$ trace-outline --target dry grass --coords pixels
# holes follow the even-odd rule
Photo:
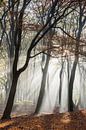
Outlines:
[[[16,117],[8,121],[4,121],[0,123],[0,130],[86,130],[86,110],[81,110],[83,111],[79,111],[71,113],[57,114],[44,115],[40,116],[26,116]]]

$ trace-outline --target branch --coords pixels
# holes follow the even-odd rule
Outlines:
[[[56,28],[61,29],[64,33],[72,39],[76,41],[77,41],[77,38],[75,38],[66,32],[63,28],[59,27],[53,27]],[[86,44],[86,41],[80,40],[78,41]]]
[[[29,57],[32,58],[33,58],[45,52],[43,51],[40,52],[32,56]]]
[[[30,46],[28,50],[26,60],[24,66],[19,69],[18,71],[19,75],[21,73],[27,68],[29,60],[30,60],[30,55],[32,50],[37,44],[45,35],[46,34],[48,33],[51,28],[53,28],[54,25],[61,19],[65,16],[69,15],[73,10],[72,10],[65,15],[66,10],[69,9],[72,2],[73,1],[71,1],[68,6],[64,9],[63,13],[56,19],[55,19],[53,23],[49,26],[48,25],[51,21],[54,15],[54,13],[52,16],[52,13],[50,18],[49,16],[49,18],[45,25],[41,28],[32,41]],[[55,2],[57,5],[58,2],[59,1],[55,0],[54,4],[53,5],[51,8],[51,9],[53,12],[53,14],[56,6],[55,4],[54,6]],[[43,33],[44,28],[45,30]],[[40,35],[41,33],[41,37]]]

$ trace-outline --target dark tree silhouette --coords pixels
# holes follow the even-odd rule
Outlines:
[[[80,2],[82,1],[78,1],[78,6],[79,4],[78,9],[79,7],[79,13],[78,11],[79,15],[79,18],[78,23],[79,27],[78,28],[78,32],[76,33],[76,37],[75,52],[75,57],[73,65],[71,72],[71,74],[69,82],[69,87],[68,90],[69,88],[68,93],[68,111],[73,111],[73,98],[72,100],[73,96],[73,87],[75,76],[76,68],[78,63],[79,55],[80,40],[81,36],[82,30],[86,22],[86,15],[84,18],[84,13],[86,9],[86,1]]]

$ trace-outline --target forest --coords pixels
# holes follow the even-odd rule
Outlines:
[[[86,123],[86,59],[86,1],[84,0],[0,0],[0,129],[3,130],[85,130],[86,128],[85,121]]]

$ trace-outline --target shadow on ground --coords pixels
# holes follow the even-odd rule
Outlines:
[[[4,121],[0,123],[0,130],[86,130],[86,110],[81,110],[83,111],[78,111],[70,113],[54,114],[45,115],[39,116],[29,116],[25,115],[27,116],[16,117],[8,121]]]

